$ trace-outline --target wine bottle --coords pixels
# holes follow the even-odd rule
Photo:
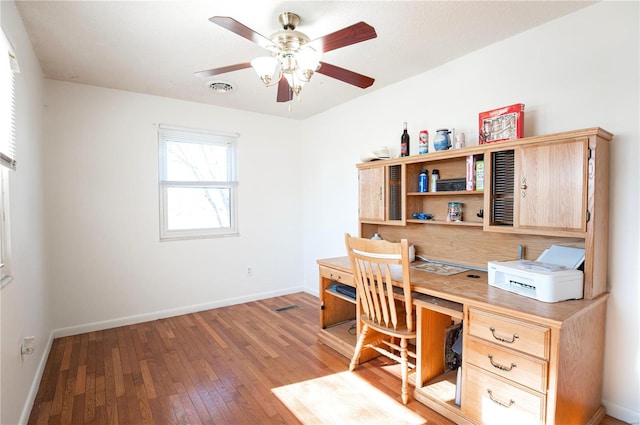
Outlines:
[[[407,131],[407,122],[404,122],[404,130],[401,136],[401,144],[400,155],[401,157],[408,156],[409,156],[409,147],[410,137]]]

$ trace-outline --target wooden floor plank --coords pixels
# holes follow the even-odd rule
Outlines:
[[[299,293],[284,296],[122,327],[54,339],[27,425],[81,425],[228,424],[233,423],[290,424],[300,423],[296,416],[273,393],[274,388],[348,371],[349,359],[317,342],[318,320],[318,299],[308,294]],[[357,368],[356,373],[372,386],[399,401],[400,380],[390,361],[385,358],[367,362]],[[407,406],[431,424],[452,425],[448,420],[412,399]],[[621,425],[619,421],[607,416],[601,425]],[[276,309],[288,306],[295,308],[278,312]]]

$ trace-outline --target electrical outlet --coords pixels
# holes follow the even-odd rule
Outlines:
[[[21,358],[25,355],[30,355],[34,353],[35,336],[29,336],[23,338],[20,344],[20,348]]]
[[[252,277],[253,275],[253,269],[252,267],[248,267],[247,270],[247,275],[248,277]]]

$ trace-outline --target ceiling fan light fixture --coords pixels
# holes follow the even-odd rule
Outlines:
[[[290,73],[285,73],[283,74],[287,82],[292,90],[296,96],[299,96],[302,89],[304,85],[307,81],[304,80],[298,77],[296,72],[292,72]]]
[[[259,77],[263,82],[267,86],[271,85],[275,71],[278,66],[278,61],[275,57],[267,56],[255,58],[251,61],[251,65]]]
[[[304,47],[296,53],[296,58],[298,66],[298,70],[301,75],[301,78],[303,78],[308,82],[315,71],[318,69],[321,57],[321,53],[317,51],[310,47]]]
[[[314,74],[319,73],[361,88],[367,88],[373,84],[374,79],[343,68],[320,61],[323,53],[375,38],[377,35],[374,28],[364,22],[357,23],[321,37],[311,40],[303,33],[295,30],[301,18],[295,13],[287,12],[280,15],[279,19],[282,29],[268,38],[228,16],[213,16],[209,20],[213,23],[255,43],[269,52],[270,56],[261,57],[248,62],[201,71],[194,73],[199,77],[207,77],[252,67],[266,87],[277,85],[277,102],[290,102],[295,94],[301,100],[300,95],[303,85],[309,82]]]

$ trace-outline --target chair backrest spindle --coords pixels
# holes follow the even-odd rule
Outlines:
[[[346,233],[345,240],[351,261],[362,311],[368,319],[386,327],[397,329],[399,323],[405,324],[413,331],[413,325],[412,300],[410,287],[408,251],[408,243],[405,238],[398,243],[358,238],[354,238]],[[400,306],[404,304],[403,308],[399,310],[396,301],[394,288],[399,288],[404,302],[397,300]],[[401,312],[404,317],[398,317]]]

